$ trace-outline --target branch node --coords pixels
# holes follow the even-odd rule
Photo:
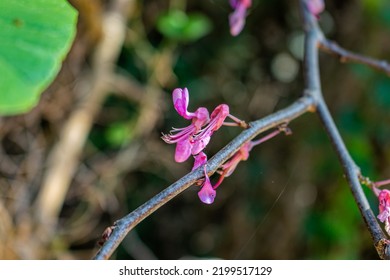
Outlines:
[[[100,247],[104,245],[104,244],[110,237],[113,231],[116,227],[115,222],[113,226],[111,226],[107,227],[103,232],[101,236],[101,238],[98,242],[98,244]]]
[[[283,124],[281,124],[278,128],[278,129],[280,132],[284,132],[286,136],[290,135],[292,134],[292,130],[288,127],[288,123],[287,122]]]
[[[390,240],[382,238],[377,242],[374,245],[377,251],[380,258],[386,260],[390,260]]]

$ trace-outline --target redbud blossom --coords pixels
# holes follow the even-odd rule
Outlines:
[[[230,31],[231,35],[233,36],[237,36],[242,30],[245,24],[245,22],[247,14],[247,9],[251,7],[252,1],[253,0],[230,0],[230,3],[231,7],[235,10],[229,15]]]
[[[205,179],[200,191],[198,192],[198,196],[203,203],[207,204],[211,204],[213,203],[216,196],[216,192],[211,184],[211,183],[206,171],[206,165],[204,168]]]
[[[184,118],[192,120],[192,122],[189,126],[182,128],[173,128],[168,135],[163,135],[162,138],[165,142],[171,144],[176,143],[175,160],[177,162],[184,162],[191,155],[197,155],[207,146],[213,133],[221,127],[224,123],[224,121],[229,114],[229,107],[225,104],[220,105],[215,108],[210,117],[207,109],[203,107],[198,108],[194,113],[188,112],[189,96],[187,88],[182,89],[177,89],[173,90],[172,97],[175,110]]]
[[[318,18],[320,13],[324,11],[325,7],[325,5],[324,0],[308,0],[307,4],[310,12],[311,13],[317,18]]]
[[[193,140],[194,136],[200,132],[202,127],[210,121],[209,117],[209,113],[207,109],[203,107],[198,108],[194,113],[188,112],[189,94],[187,88],[181,89],[178,88],[173,91],[172,96],[174,106],[175,110],[179,113],[179,115],[186,119],[191,119],[192,123],[188,126],[183,128],[173,128],[168,135],[163,135],[162,138],[165,142],[171,144],[176,143],[175,160],[177,162],[184,162],[192,154],[194,155],[200,152],[200,151],[193,152],[194,141]]]
[[[379,204],[379,214],[377,217],[381,222],[385,224],[385,228],[386,232],[390,235],[390,191],[386,189],[380,191],[378,196]]]
[[[193,155],[195,160],[193,170],[207,163],[207,156],[203,151],[209,142],[213,133],[219,129],[222,125],[239,126],[245,128],[249,127],[245,122],[229,114],[229,106],[225,104],[218,105],[213,111],[210,116],[208,111],[205,107],[200,107],[194,113],[188,111],[189,99],[189,93],[187,88],[177,88],[172,93],[173,106],[180,116],[193,122],[189,126],[181,128],[173,128],[168,135],[163,134],[162,139],[169,144],[176,144],[175,157],[175,162],[183,162]],[[204,203],[209,204],[213,203],[216,195],[215,189],[218,185],[213,187],[207,174],[205,166],[205,178],[201,189],[198,193],[200,200]],[[233,162],[234,167],[228,167],[228,163],[224,164],[227,174],[223,176],[229,176],[239,162]],[[246,158],[241,157],[238,161],[247,159],[249,155],[249,149],[246,153]],[[233,123],[224,121],[228,117],[233,120]],[[254,141],[249,144],[253,145]]]

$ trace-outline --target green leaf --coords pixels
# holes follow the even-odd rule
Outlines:
[[[0,1],[0,115],[9,115],[23,113],[29,110],[36,105],[43,90],[53,81],[60,69],[61,63],[69,49],[75,35],[77,16],[76,10],[65,0],[20,0],[16,1]]]
[[[181,41],[194,41],[204,36],[210,32],[212,26],[210,20],[205,16],[201,14],[186,14],[182,11],[178,10],[172,10],[165,14],[160,17],[157,23],[157,28],[165,37],[176,40]]]

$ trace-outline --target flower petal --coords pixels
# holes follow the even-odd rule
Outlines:
[[[390,191],[386,189],[382,189],[384,190],[381,190],[378,196],[379,204],[379,211],[381,212],[387,210],[385,209],[390,209]]]
[[[194,156],[195,155],[201,152],[206,147],[209,142],[211,138],[210,134],[208,135],[202,135],[202,137],[198,137],[192,145],[192,149],[191,152]]]
[[[231,0],[229,1],[232,8],[236,9],[238,5],[242,5],[246,7],[247,8],[249,8],[251,6],[252,2],[252,0]]]
[[[245,25],[246,17],[246,8],[243,6],[239,5],[234,12],[229,15],[230,32],[232,36],[236,36],[240,34],[243,29]]]
[[[309,0],[307,3],[309,11],[316,17],[318,17],[321,12],[325,9],[325,4],[323,0]]]
[[[209,122],[209,113],[207,109],[203,107],[199,107],[193,114],[193,125],[197,128],[198,132],[201,128],[203,126]]]
[[[194,156],[195,161],[192,170],[194,170],[200,166],[204,165],[207,161],[207,155],[205,153],[201,152],[200,153]]]
[[[205,174],[205,181],[201,189],[198,193],[198,196],[203,203],[207,204],[211,204],[213,203],[216,196],[216,192],[213,188],[211,184],[210,180],[208,176],[205,168],[204,170]]]
[[[233,9],[234,7],[234,10],[229,16],[230,31],[231,35],[236,36],[241,32],[245,24],[247,14],[247,10],[252,4],[252,0],[230,0],[230,4]]]
[[[389,235],[390,233],[390,191],[386,189],[382,189],[384,190],[381,190],[378,196],[379,204],[379,213],[377,217],[382,223],[385,223],[385,230]]]
[[[179,142],[178,141],[176,145],[175,156],[175,161],[178,162],[183,162],[187,160],[191,154],[192,145],[191,144],[187,139],[184,140]]]
[[[210,123],[212,123],[212,127],[211,130],[214,131],[218,130],[223,124],[223,123],[228,115],[229,115],[229,106],[225,104],[219,104],[221,105],[217,106],[211,114],[211,118]]]
[[[390,208],[386,209],[385,210],[380,212],[380,213],[377,217],[382,223],[389,219],[390,217]]]
[[[172,93],[172,97],[175,110],[179,113],[179,115],[185,118],[186,119],[190,119],[193,117],[193,113],[190,113],[186,110],[188,110],[189,98],[189,93],[187,88],[182,89],[178,88],[176,88]]]

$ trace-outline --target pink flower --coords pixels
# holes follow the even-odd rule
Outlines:
[[[188,112],[189,96],[187,88],[181,89],[178,88],[173,91],[172,96],[174,106],[175,110],[179,113],[179,115],[186,119],[192,120],[192,122],[189,126],[182,128],[173,128],[168,135],[163,135],[162,138],[165,142],[171,144],[176,143],[175,160],[177,162],[183,162],[188,159],[191,154],[196,154],[201,151],[193,152],[194,141],[193,140],[194,136],[200,132],[203,126],[210,122],[209,113],[207,109],[203,107],[198,108],[195,112]]]
[[[198,192],[198,196],[203,203],[207,204],[211,204],[213,203],[216,196],[216,192],[213,187],[207,174],[206,169],[206,165],[204,168],[205,180],[202,186],[200,191]]]
[[[378,195],[379,205],[379,215],[376,217],[383,223],[385,223],[385,228],[386,232],[390,235],[390,191],[386,189],[380,191]]]
[[[320,13],[324,11],[325,7],[325,5],[324,0],[308,0],[307,4],[310,12],[311,13],[317,18],[318,18]]]
[[[187,88],[178,88],[172,91],[172,97],[175,110],[185,119],[193,121],[189,126],[181,128],[173,128],[168,135],[163,134],[162,139],[167,143],[172,144],[176,144],[175,157],[176,162],[183,162],[193,155],[195,160],[192,170],[204,165],[205,178],[202,186],[198,194],[200,200],[204,203],[209,204],[213,203],[216,195],[215,189],[218,185],[213,187],[207,174],[206,170],[207,156],[203,151],[209,142],[213,133],[219,129],[222,125],[248,127],[245,122],[229,114],[229,106],[225,104],[218,105],[213,111],[210,116],[208,110],[203,107],[198,108],[195,112],[188,112],[189,98],[189,93]],[[230,163],[235,167],[228,167],[228,162],[224,165],[226,170],[230,170],[228,177],[240,160],[244,160],[242,156],[237,162]],[[235,122],[224,122],[227,117]],[[247,150],[245,160],[249,155],[249,150]]]
[[[182,128],[173,128],[168,135],[163,135],[162,138],[166,143],[172,144],[176,143],[175,160],[177,162],[184,162],[191,155],[197,155],[207,146],[213,133],[221,127],[224,123],[224,121],[229,114],[229,107],[225,104],[220,105],[215,108],[210,117],[207,109],[203,107],[198,108],[195,112],[188,112],[189,96],[187,88],[182,89],[175,89],[172,94],[173,103],[175,108],[179,115],[186,119],[192,120],[192,122],[189,126]]]
[[[230,30],[231,35],[233,36],[237,36],[242,30],[245,24],[246,17],[247,13],[247,9],[251,7],[252,1],[253,0],[230,0],[230,4],[234,10],[229,16]]]

